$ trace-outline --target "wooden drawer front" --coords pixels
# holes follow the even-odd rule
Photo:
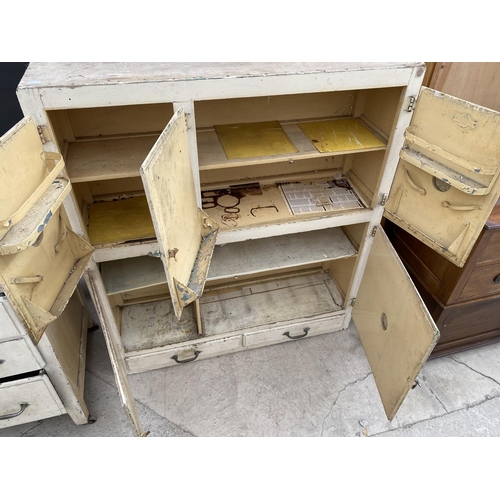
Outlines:
[[[238,351],[241,347],[241,335],[221,339],[202,341],[180,347],[167,349],[156,349],[143,354],[133,354],[126,357],[127,365],[130,373],[137,373],[170,366],[174,366],[221,355],[233,351]]]
[[[0,428],[8,427],[60,415],[66,413],[65,409],[60,399],[47,376],[45,375],[37,375],[37,376],[12,382],[0,384]]]
[[[500,263],[492,265],[479,267],[475,268],[471,274],[459,297],[461,299],[470,299],[476,297],[483,297],[500,293]]]
[[[275,344],[287,341],[310,337],[317,335],[333,332],[341,329],[342,327],[344,316],[340,315],[333,318],[326,319],[307,322],[277,328],[267,329],[263,331],[248,333],[243,336],[243,346],[249,348]]]
[[[438,345],[463,339],[473,339],[473,337],[487,332],[491,332],[500,330],[500,298],[496,297],[488,299],[477,300],[458,305],[447,307],[436,323],[441,333],[440,341]]]
[[[11,376],[34,371],[43,368],[44,363],[40,355],[36,350],[28,339],[25,337],[23,338],[0,343],[0,379]]]
[[[13,308],[10,305],[6,297],[0,297],[0,341],[22,336],[25,332],[21,324],[15,315]]]
[[[478,260],[478,263],[482,263],[500,261],[500,229],[494,229],[489,240],[488,244],[482,253]],[[485,233],[487,236],[488,232]]]

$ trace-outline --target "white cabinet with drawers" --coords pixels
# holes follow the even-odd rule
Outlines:
[[[36,346],[4,294],[0,294],[0,428],[9,427],[64,414],[68,414],[77,425],[87,423],[89,418],[88,410],[84,400],[85,353],[88,324],[87,308],[78,289],[71,298],[67,307],[59,319],[49,325],[42,340]]]
[[[60,315],[77,275],[83,272],[105,336],[122,402],[137,435],[143,433],[126,375],[282,342],[289,342],[346,328],[354,318],[388,418],[392,419],[438,339],[439,332],[379,224],[384,214],[459,265],[463,263],[499,194],[499,114],[421,87],[425,66],[421,63],[55,63],[30,65],[17,91],[25,116],[31,116],[44,144],[44,161],[66,164],[57,177],[60,191],[69,192],[62,202],[55,194],[50,201],[60,215],[42,240],[35,239],[37,226],[4,248],[24,247],[20,255],[46,245],[46,252],[61,247],[61,269],[47,297],[25,292],[44,273],[33,266],[23,273],[4,267],[11,298],[35,341],[43,336],[44,328]]]

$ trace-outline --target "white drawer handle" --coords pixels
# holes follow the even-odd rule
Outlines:
[[[29,405],[28,403],[19,403],[21,408],[18,412],[6,415],[0,416],[0,420],[4,420],[16,417],[22,414],[24,411]]]
[[[290,333],[291,332],[287,332],[283,333],[283,335],[288,337],[288,338],[293,340],[300,339],[306,337],[310,329],[309,327],[305,327],[303,330],[304,332],[303,334],[295,336],[291,336]]]

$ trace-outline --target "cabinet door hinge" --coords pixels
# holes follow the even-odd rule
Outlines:
[[[355,305],[356,299],[357,298],[352,298],[350,302],[350,306],[353,307]]]
[[[386,194],[382,194],[381,197],[380,204],[381,206],[385,206],[387,202],[388,198],[388,195]]]
[[[372,229],[371,235],[372,235],[373,238],[376,234],[378,227],[379,226],[374,226]]]
[[[408,99],[408,104],[406,108],[404,109],[408,112],[412,112],[414,110],[416,103],[416,96],[409,96]]]
[[[37,126],[37,130],[42,144],[44,144],[51,141],[51,139],[47,126]]]

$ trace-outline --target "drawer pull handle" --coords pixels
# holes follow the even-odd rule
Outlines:
[[[22,414],[24,411],[29,405],[28,403],[19,403],[21,408],[18,412],[6,415],[0,416],[0,420],[4,420],[16,417]]]
[[[286,332],[282,334],[290,339],[294,340],[303,338],[307,336],[310,329],[309,327],[306,327],[303,329],[304,333],[296,336],[291,336],[289,332]]]
[[[190,361],[195,361],[201,353],[203,351],[195,351],[193,357],[188,359],[180,360],[178,359],[178,355],[175,355],[171,357],[175,362],[180,364],[185,363],[192,362]]]
[[[480,205],[472,205],[464,206],[452,205],[448,202],[443,200],[442,205],[442,206],[446,208],[450,208],[451,210],[462,211],[469,211],[479,209],[477,210],[482,210],[483,207]]]
[[[498,275],[493,279],[494,283],[499,284],[500,284],[500,274]]]

